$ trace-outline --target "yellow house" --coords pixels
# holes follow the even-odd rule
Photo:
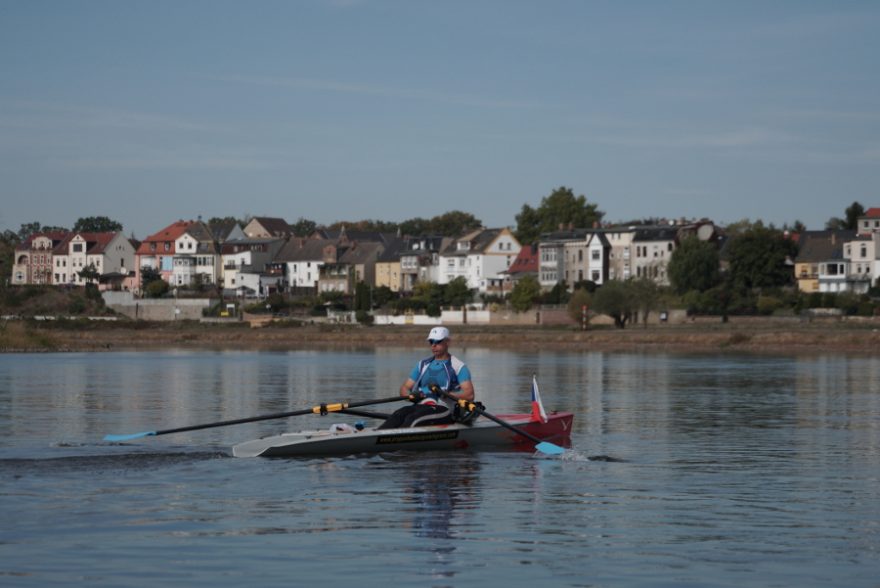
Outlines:
[[[403,282],[402,278],[400,256],[401,251],[399,242],[392,242],[386,248],[380,256],[376,263],[375,270],[375,286],[378,287],[386,286],[396,293],[401,291]]]

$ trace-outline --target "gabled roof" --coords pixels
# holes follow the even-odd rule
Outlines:
[[[78,233],[72,236],[71,240],[77,236],[81,237],[86,243],[86,254],[101,254],[116,236],[119,232],[101,232],[99,233]]]
[[[39,237],[44,237],[50,240],[52,243],[53,250],[63,241],[71,236],[71,233],[64,231],[50,231],[46,232],[43,232],[31,234],[23,241],[16,245],[15,251],[26,251],[31,249],[33,240]]]
[[[428,252],[439,252],[451,242],[451,238],[438,235],[426,235],[424,236],[403,237],[403,246],[401,254],[405,254],[419,255]]]
[[[150,245],[153,244],[171,242],[170,249],[162,253],[174,253],[174,243],[186,230],[195,221],[186,221],[180,220],[166,227],[158,232],[151,235],[144,239],[137,251],[138,254],[152,254],[160,251],[150,251]]]
[[[384,250],[381,252],[377,261],[385,263],[398,262],[400,259],[401,254],[404,250],[404,239],[395,239],[384,246]]]
[[[293,233],[292,229],[288,223],[284,219],[276,217],[252,217],[251,222],[255,221],[269,233],[277,237],[287,237]]]
[[[235,228],[239,226],[237,222],[232,220],[224,221],[216,221],[207,225],[212,234],[214,239],[221,243],[227,240],[229,236]]]
[[[855,231],[844,231],[827,230],[823,231],[805,231],[801,233],[799,251],[794,263],[808,263],[839,259],[843,259],[843,246],[844,242],[853,240],[856,235]]]
[[[862,218],[880,218],[880,207],[873,207],[866,210]]]
[[[339,259],[339,263],[355,265],[377,260],[384,247],[383,243],[369,242],[362,242],[358,243],[354,243],[346,249]]]
[[[324,258],[324,249],[327,245],[332,243],[322,239],[308,239],[304,240],[294,239],[290,239],[281,249],[274,259],[275,262],[323,262]]]
[[[521,247],[519,253],[510,266],[504,273],[511,275],[528,274],[537,274],[539,270],[539,252],[538,243]]]
[[[466,234],[451,241],[448,245],[441,253],[446,256],[461,256],[481,253],[486,250],[505,229],[480,229]],[[469,249],[465,250],[458,250],[458,244],[464,242],[469,242]]]

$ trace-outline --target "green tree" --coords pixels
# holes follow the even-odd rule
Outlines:
[[[446,284],[443,293],[443,300],[445,304],[459,307],[464,306],[473,299],[473,290],[468,287],[466,278],[459,276]]]
[[[418,236],[431,234],[432,230],[432,226],[430,220],[418,217],[401,222],[399,228],[402,234],[408,236]]]
[[[482,227],[482,222],[472,214],[454,210],[432,218],[430,222],[431,228],[431,233],[444,236],[453,237],[465,234]]]
[[[584,318],[584,309],[586,306],[587,314],[587,322],[589,319],[589,313],[592,303],[592,294],[585,288],[577,288],[571,295],[568,303],[567,310],[570,317],[580,325]]]
[[[542,291],[539,282],[534,276],[527,275],[517,281],[511,292],[509,300],[511,305],[515,311],[520,312],[528,311],[536,301],[540,299]]]
[[[74,225],[73,232],[115,232],[122,231],[124,225],[105,216],[94,216],[92,217],[83,217],[78,219]]]
[[[643,325],[647,328],[647,323],[650,313],[656,310],[661,297],[660,290],[657,284],[653,281],[647,278],[638,278],[628,283],[632,291],[632,300],[635,307],[642,319]]]
[[[720,280],[720,263],[718,249],[713,243],[702,241],[695,237],[688,237],[681,242],[672,255],[667,268],[668,277],[674,290],[681,295],[692,289],[702,293],[717,285]]]
[[[146,296],[150,298],[158,298],[163,296],[169,291],[170,287],[168,283],[161,279],[155,280],[148,283],[144,289]]]
[[[780,231],[772,228],[766,228],[757,222],[753,227],[732,238],[728,246],[729,273],[733,287],[742,290],[790,285],[793,281],[793,268],[790,264],[796,255],[796,245]]]
[[[855,201],[850,206],[845,209],[845,223],[844,228],[848,230],[858,230],[858,218],[865,215],[865,209],[859,202]]]
[[[91,284],[99,278],[101,274],[97,270],[93,264],[90,264],[78,272],[77,272],[81,279],[85,280],[87,284]]]
[[[593,308],[595,312],[610,316],[618,328],[623,329],[632,316],[638,309],[634,289],[630,281],[609,280],[596,290],[593,295]]]
[[[150,283],[158,280],[163,281],[159,270],[148,266],[143,266],[141,269],[141,288],[145,290]]]
[[[443,301],[443,290],[442,286],[434,282],[417,282],[413,288],[413,294],[412,298],[414,302],[423,307],[428,315],[436,317],[441,315],[441,309]]]
[[[317,226],[316,222],[300,216],[297,221],[291,225],[294,235],[298,237],[308,237],[316,230]]]
[[[39,222],[35,221],[33,222],[21,224],[17,235],[21,242],[23,241],[33,234],[49,232],[67,232],[67,228],[56,226],[42,226]]]
[[[597,209],[597,204],[588,203],[586,197],[582,195],[576,197],[571,189],[562,186],[543,198],[540,205],[537,209],[531,208],[528,204],[524,204],[519,214],[515,217],[517,222],[516,237],[523,244],[530,244],[538,241],[541,234],[557,230],[560,225],[566,226],[570,225],[576,228],[589,228],[602,219],[605,214]]]

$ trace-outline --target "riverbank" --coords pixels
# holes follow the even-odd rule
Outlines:
[[[583,331],[570,327],[451,325],[455,350],[473,347],[532,349],[618,351],[662,351],[715,352],[719,351],[849,353],[880,354],[880,321],[802,321],[763,319],[742,319],[725,323],[703,321],[682,325],[631,326],[625,329],[599,328]],[[0,352],[77,352],[179,349],[237,350],[283,350],[333,348],[422,347],[426,329],[421,326],[308,325],[249,328],[246,324],[212,325],[194,322],[162,323],[129,322],[112,324],[38,324],[12,320],[0,329]]]

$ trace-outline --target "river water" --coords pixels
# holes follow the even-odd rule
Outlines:
[[[457,350],[472,368],[478,395],[492,413],[528,411],[530,376],[538,376],[546,408],[576,412],[572,449],[559,458],[519,453],[406,453],[319,459],[229,458],[233,443],[287,430],[324,427],[356,417],[306,416],[145,438],[123,444],[103,443],[105,433],[131,433],[307,408],[319,402],[381,398],[394,394],[410,368],[427,350],[396,348],[345,351],[29,354],[0,357],[0,586],[495,586],[880,586],[880,357],[517,352],[472,348]]]

